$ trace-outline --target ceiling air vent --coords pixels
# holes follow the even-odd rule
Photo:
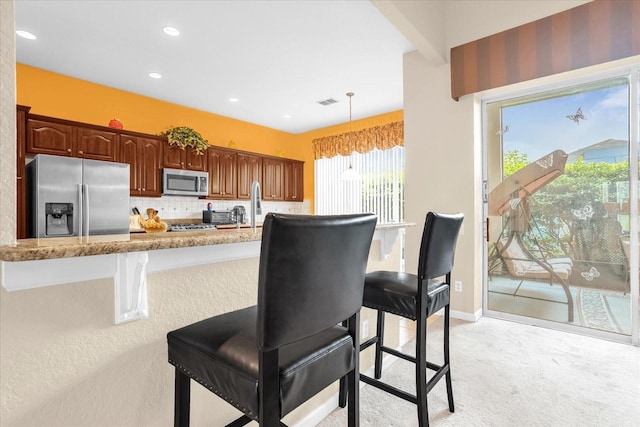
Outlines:
[[[328,98],[330,99],[320,100],[322,101],[316,101],[321,105],[325,106],[333,104],[338,102],[338,101],[332,98]]]

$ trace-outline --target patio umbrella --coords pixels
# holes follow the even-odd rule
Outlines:
[[[489,215],[502,215],[517,203],[526,203],[526,197],[531,195],[559,176],[564,173],[565,166],[568,156],[563,150],[556,150],[527,165],[506,178],[490,192],[488,202],[488,211]]]

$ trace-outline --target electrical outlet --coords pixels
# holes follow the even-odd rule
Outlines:
[[[460,292],[462,292],[462,282],[460,281],[455,281],[455,291]]]
[[[362,323],[361,338],[368,338],[369,336],[369,320],[364,320]]]

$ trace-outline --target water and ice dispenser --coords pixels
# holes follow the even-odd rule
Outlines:
[[[46,236],[68,236],[73,235],[73,203],[45,203],[46,227]]]

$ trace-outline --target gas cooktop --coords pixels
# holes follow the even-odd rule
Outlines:
[[[211,230],[215,230],[216,228],[214,224],[208,223],[179,223],[175,224],[169,224],[169,231],[192,231]]]

